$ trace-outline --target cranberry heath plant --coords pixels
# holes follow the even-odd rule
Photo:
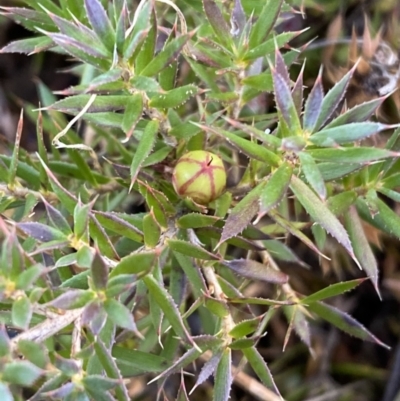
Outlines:
[[[37,154],[21,149],[22,115],[11,152],[0,156],[0,225],[2,241],[0,287],[3,323],[21,330],[10,340],[3,325],[1,329],[0,391],[5,400],[22,399],[22,388],[30,388],[33,400],[129,400],[128,383],[142,378],[153,383],[142,388],[142,397],[187,401],[190,392],[210,389],[207,379],[213,375],[212,400],[228,400],[238,370],[258,381],[271,401],[291,395],[287,384],[277,385],[257,345],[269,330],[271,319],[282,311],[289,325],[281,344],[285,347],[293,330],[312,354],[311,321],[322,319],[353,336],[387,347],[349,314],[331,306],[329,298],[348,292],[369,278],[379,295],[377,263],[362,221],[400,239],[400,217],[381,199],[380,194],[398,203],[400,129],[370,120],[385,98],[381,97],[348,109],[344,99],[354,68],[325,95],[320,76],[305,100],[302,71],[294,82],[288,72],[301,53],[287,44],[302,32],[280,32],[274,28],[294,9],[282,0],[217,2],[213,0],[192,1],[144,0],[138,2],[93,0],[23,1],[27,7],[1,7],[2,13],[34,33],[34,37],[10,43],[0,51],[30,54],[53,50],[75,60],[70,70],[79,77],[80,83],[55,94],[39,83],[41,106],[25,104],[23,114],[37,124]],[[341,256],[362,269],[365,277],[336,283],[307,295],[296,291],[284,266],[308,267],[284,239],[295,237],[324,263],[329,263],[328,244],[336,244]],[[366,139],[383,131],[391,133],[383,149],[368,145]],[[262,99],[265,93],[273,94],[277,112],[266,114]],[[261,296],[248,295],[252,283],[265,283]],[[191,381],[181,373],[194,365],[202,367]]]

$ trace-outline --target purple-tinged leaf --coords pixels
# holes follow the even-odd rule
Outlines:
[[[114,51],[115,39],[115,33],[110,21],[103,6],[99,0],[85,0],[85,4],[86,14],[88,18],[90,23],[98,37],[105,45],[110,51]]]
[[[49,305],[53,307],[58,308],[65,310],[75,309],[83,307],[95,298],[95,294],[90,290],[72,289],[67,291],[50,302]]]
[[[384,96],[358,105],[348,110],[330,122],[324,129],[331,128],[347,124],[366,121],[382,104],[387,97],[388,96]]]
[[[49,49],[55,45],[51,39],[52,38],[44,37],[37,37],[33,38],[25,39],[14,41],[0,49],[0,53],[21,53],[29,55],[35,54]]]
[[[93,31],[76,19],[74,23],[68,20],[62,18],[52,13],[48,13],[49,17],[53,20],[54,24],[60,29],[60,33],[78,42],[84,43],[89,46],[96,48],[98,50],[105,56],[109,53],[102,43],[97,37]]]
[[[323,319],[327,321],[343,331],[362,340],[372,342],[385,348],[390,349],[391,348],[382,342],[371,333],[367,329],[351,316],[330,305],[328,305],[322,302],[315,302],[308,305],[307,309],[316,314]]]
[[[372,122],[361,122],[359,123],[355,123],[324,129],[313,135],[308,139],[314,144],[318,146],[334,146],[359,141],[367,138],[383,130],[394,128],[393,126]]]
[[[321,173],[316,163],[312,157],[307,153],[303,152],[299,152],[298,154],[301,164],[301,168],[308,182],[323,202],[326,198],[327,194],[325,183]]]
[[[48,226],[44,224],[35,222],[28,222],[24,223],[17,223],[15,226],[29,236],[32,237],[41,242],[48,242],[56,240],[67,240],[67,237],[60,231],[54,228]]]
[[[92,261],[91,268],[91,274],[93,285],[95,290],[104,290],[107,286],[109,270],[108,266],[105,262],[97,248]]]
[[[223,262],[222,264],[232,270],[236,273],[244,277],[256,280],[259,280],[276,284],[283,284],[288,282],[288,276],[284,273],[269,266],[249,259],[237,259]]]
[[[322,102],[320,112],[316,123],[314,126],[314,132],[320,129],[329,119],[340,104],[345,95],[347,88],[355,70],[357,66],[357,64],[330,90],[324,98]]]
[[[262,44],[267,36],[272,30],[279,15],[283,0],[268,0],[265,4],[260,13],[256,22],[253,26],[251,32],[249,42],[249,47],[252,49],[261,44]]]
[[[71,359],[69,359],[65,358],[58,354],[56,354],[54,359],[54,363],[55,367],[61,371],[61,372],[70,377],[80,372],[80,367],[78,361]]]
[[[293,100],[297,113],[298,116],[300,116],[302,111],[303,100],[304,96],[303,87],[303,76],[305,65],[305,61],[304,61],[301,69],[297,79],[293,87],[292,92],[292,96]]]
[[[206,16],[212,28],[216,34],[219,40],[219,42],[225,46],[229,47],[231,35],[230,34],[230,30],[228,25],[224,18],[220,9],[217,5],[214,0],[203,0],[203,5]]]
[[[215,374],[213,401],[228,401],[230,395],[233,378],[232,373],[232,351],[228,348],[223,351],[223,352],[217,367]]]
[[[370,279],[380,299],[381,298],[379,289],[378,278],[379,272],[377,263],[363,227],[359,216],[355,207],[351,206],[345,216],[345,224],[351,240],[355,254],[360,263],[362,268]]]
[[[289,89],[291,85],[291,83],[288,68],[283,58],[281,53],[277,47],[276,49],[276,43],[275,45],[275,70],[277,74],[281,76],[285,84]],[[274,72],[272,67],[271,70]],[[291,94],[290,96],[290,97],[292,101]]]
[[[280,396],[279,391],[274,381],[271,373],[265,361],[261,355],[257,350],[255,346],[247,348],[241,350],[252,368],[263,384],[273,391],[276,395]]]
[[[303,129],[306,131],[313,132],[314,129],[321,111],[322,103],[324,95],[322,84],[322,70],[321,70],[307,99],[305,106],[303,120]]]
[[[241,0],[233,0],[235,1],[230,20],[231,25],[231,29],[230,31],[231,35],[235,38],[239,37],[241,35],[246,24],[246,16],[241,3]]]
[[[197,351],[198,347],[194,342],[192,338],[188,332],[183,321],[179,310],[172,298],[165,288],[160,286],[157,280],[151,275],[148,275],[144,277],[143,276],[142,280],[148,289],[151,296],[158,305],[163,312],[177,335],[186,342],[193,345],[193,349]]]
[[[82,314],[82,320],[81,318],[82,325],[88,327],[95,336],[96,336],[100,333],[106,322],[107,318],[107,313],[98,301],[94,301],[86,305]]]
[[[74,39],[66,35],[62,34],[47,32],[43,32],[52,39],[55,43],[61,47],[66,51],[75,57],[82,61],[92,63],[97,59],[105,59],[107,55],[103,52],[101,47],[94,48],[88,44]],[[100,60],[97,61],[98,64]]]
[[[281,160],[280,157],[273,152],[258,144],[245,139],[235,134],[225,130],[216,127],[206,126],[201,124],[193,123],[206,132],[210,132],[221,137],[225,139],[237,148],[242,152],[249,157],[263,162],[278,168]]]
[[[301,299],[300,303],[304,305],[308,305],[313,302],[321,301],[321,300],[343,294],[346,292],[350,291],[368,279],[364,278],[359,278],[361,279],[350,280],[352,281],[340,282],[336,283],[322,289],[308,296]]]
[[[167,239],[166,243],[174,252],[178,252],[184,255],[189,256],[195,258],[207,260],[218,260],[220,259],[217,255],[210,252],[199,246],[186,241],[174,239]]]
[[[50,204],[43,198],[42,199],[42,200],[45,206],[47,215],[52,225],[60,231],[67,236],[71,234],[72,232],[71,228],[69,224],[65,218],[61,213],[60,211],[59,211]]]
[[[196,388],[207,380],[215,371],[220,361],[222,354],[222,352],[218,352],[213,354],[211,358],[204,364],[194,385],[189,394],[189,395],[193,393],[193,392]]]
[[[66,208],[69,213],[73,214],[76,205],[78,201],[78,199],[64,188],[59,182],[51,171],[42,160],[38,154],[38,157],[45,170],[50,182],[52,189],[57,197],[60,201],[62,205]]]
[[[295,176],[292,176],[291,188],[297,199],[311,216],[313,220],[319,224],[339,242],[347,251],[357,264],[359,263],[354,253],[348,234],[338,219],[329,209],[303,181]]]
[[[131,188],[135,181],[140,170],[141,166],[152,150],[154,146],[157,136],[159,128],[159,123],[157,120],[153,120],[148,122],[141,138],[139,144],[135,153],[132,160],[130,169],[131,179]]]
[[[292,176],[293,168],[290,163],[284,162],[270,177],[264,186],[261,193],[260,202],[260,208],[258,216],[256,222],[262,216],[278,205],[286,193],[288,187]]]
[[[306,317],[302,311],[299,306],[284,306],[283,309],[286,316],[289,322],[289,326],[285,337],[283,347],[283,351],[285,350],[292,331],[294,329],[296,333],[311,352],[311,335],[309,326]]]
[[[251,190],[232,210],[226,221],[225,225],[222,232],[221,238],[217,246],[217,247],[224,242],[229,239],[236,236],[246,228],[250,223],[259,210],[259,205],[260,197],[263,191],[265,186],[265,182],[263,182]]]
[[[284,80],[284,78],[274,70],[272,70],[274,85],[275,94],[275,98],[279,112],[281,113],[282,117],[288,128],[294,135],[298,135],[301,131],[300,121],[297,112],[296,108],[294,104],[291,92],[289,87]]]
[[[347,147],[342,148],[314,149],[307,149],[307,152],[316,160],[335,163],[336,165],[340,163],[361,164],[365,165],[375,161],[381,160],[387,158],[399,157],[400,153],[393,152],[389,150],[369,147]]]

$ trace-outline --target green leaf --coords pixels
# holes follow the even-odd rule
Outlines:
[[[128,395],[127,388],[123,383],[123,379],[116,363],[110,352],[107,348],[103,341],[98,337],[94,343],[96,355],[106,373],[109,378],[115,379],[119,382],[118,386],[115,390],[118,401],[129,401],[130,397]]]
[[[224,301],[208,296],[205,296],[205,307],[212,313],[218,317],[221,318],[228,316],[230,313],[229,309]]]
[[[148,289],[150,294],[161,309],[164,313],[172,327],[177,335],[187,342],[193,345],[194,344],[193,340],[190,336],[185,326],[178,308],[174,302],[171,296],[164,287],[160,287],[158,282],[152,275],[148,275],[144,277],[143,276],[142,280]]]
[[[33,38],[18,40],[11,42],[2,48],[0,49],[0,53],[21,53],[29,55],[41,52],[49,49],[54,46],[53,42],[51,38],[45,37],[37,37]]]
[[[279,15],[280,10],[282,5],[283,0],[267,0],[260,13],[254,15],[258,16],[256,23],[252,26],[250,34],[249,43],[249,48],[253,49],[264,42],[266,37],[272,30]]]
[[[17,168],[19,160],[19,156],[20,144],[23,126],[23,111],[21,110],[20,118],[19,119],[18,123],[17,130],[14,142],[14,146],[12,155],[9,168],[8,181],[7,179],[9,186],[14,186],[17,173]]]
[[[330,210],[337,216],[339,216],[349,209],[350,206],[356,202],[358,196],[356,192],[352,190],[348,191],[345,191],[338,194],[330,197],[327,201],[327,205]]]
[[[258,327],[263,316],[259,316],[251,319],[244,320],[237,324],[230,330],[229,335],[235,339],[244,337],[256,331]]]
[[[143,224],[144,242],[147,248],[155,248],[159,242],[161,233],[160,227],[154,216],[151,210],[151,212],[145,215],[143,219]]]
[[[161,109],[174,108],[179,106],[187,102],[191,97],[196,96],[199,92],[199,88],[194,85],[190,84],[184,86],[173,89],[169,91],[152,96],[149,101],[149,106]]]
[[[346,313],[341,311],[334,307],[321,302],[313,302],[308,305],[307,309],[316,314],[323,319],[327,321],[337,327],[341,330],[362,340],[372,342],[385,348],[390,350],[390,347],[385,344],[378,339],[356,320]]]
[[[308,296],[301,299],[300,302],[302,304],[307,305],[313,302],[321,301],[321,300],[343,294],[346,292],[350,291],[362,283],[367,279],[362,278],[361,279],[357,279],[349,281],[336,283],[322,289]]]
[[[107,212],[95,211],[95,216],[99,223],[105,228],[124,237],[128,238],[134,241],[142,243],[143,241],[143,232],[136,227],[120,217],[117,213]]]
[[[167,239],[166,243],[174,252],[178,252],[185,255],[195,258],[207,260],[219,260],[218,256],[204,249],[200,246],[191,243],[186,241],[174,239]]]
[[[278,167],[280,163],[280,157],[271,151],[260,145],[254,142],[245,139],[228,131],[218,128],[206,126],[199,124],[194,124],[204,130],[215,134],[221,137],[226,139],[242,152],[251,158],[258,160],[262,162],[273,166]]]
[[[185,229],[194,228],[208,227],[213,225],[220,220],[219,217],[206,215],[198,213],[188,213],[178,219],[177,222],[178,227]]]
[[[223,351],[221,358],[219,362],[216,370],[215,377],[214,390],[213,401],[228,401],[231,389],[233,378],[231,368],[232,370],[231,350],[228,348]]]
[[[113,323],[122,328],[133,331],[137,332],[136,324],[135,324],[132,313],[130,311],[126,306],[117,301],[113,299],[109,298],[104,303],[104,308],[107,313],[108,317],[113,321]]]
[[[327,195],[325,183],[321,173],[316,163],[312,157],[307,153],[303,152],[299,152],[298,154],[301,164],[302,171],[304,174],[308,182],[314,190],[319,196],[321,200],[325,200]]]
[[[271,373],[264,359],[257,350],[254,346],[252,347],[243,349],[242,352],[252,368],[263,384],[273,391],[276,395],[280,396],[279,391],[274,381]]]
[[[47,350],[42,345],[32,341],[22,340],[18,340],[18,350],[23,356],[26,359],[41,369],[45,369],[49,361],[49,359],[47,354]]]
[[[260,199],[260,206],[259,217],[269,212],[269,210],[277,206],[285,195],[291,179],[293,168],[290,163],[285,161],[275,170],[266,183],[263,188]]]
[[[109,277],[114,277],[118,275],[127,274],[141,274],[149,272],[155,264],[157,259],[155,251],[141,251],[143,252],[133,253],[123,258],[111,272]]]
[[[147,124],[139,143],[138,147],[133,157],[130,169],[131,179],[131,186],[135,182],[141,166],[152,150],[154,146],[159,128],[159,122],[156,120],[152,120]]]
[[[140,93],[134,93],[127,102],[122,122],[121,127],[125,134],[129,137],[131,136],[136,126],[142,115],[143,111],[143,95]]]
[[[108,281],[109,267],[105,262],[103,258],[96,248],[93,258],[90,269],[91,269],[91,274],[93,286],[95,290],[100,291],[104,291],[107,286]]]
[[[140,73],[140,75],[148,77],[156,76],[162,70],[170,65],[181,53],[182,49],[185,45],[191,38],[195,34],[193,32],[186,34],[182,35],[175,39],[165,46],[165,48],[153,58],[150,61],[143,69]]]
[[[17,327],[22,329],[27,330],[32,317],[33,309],[29,299],[25,296],[21,296],[21,297],[13,301],[12,308],[12,321],[13,325]]]
[[[341,243],[353,259],[358,263],[351,244],[348,234],[341,223],[336,217],[328,208],[305,183],[295,176],[292,176],[291,188],[298,200],[310,215],[314,221],[321,225],[323,228]]]
[[[112,350],[112,354],[123,377],[130,377],[145,373],[158,373],[163,372],[167,368],[168,364],[167,360],[161,356],[150,353],[119,346],[115,345]]]
[[[352,77],[354,72],[357,65],[355,65],[339,82],[335,84],[333,88],[327,93],[322,102],[320,112],[316,123],[314,127],[314,132],[320,129],[327,121],[338,107],[346,92],[347,87]]]
[[[377,262],[367,238],[367,237],[356,209],[353,205],[345,214],[345,224],[351,240],[355,254],[360,263],[362,268],[370,279],[379,297],[380,295],[378,280],[378,276],[379,272]]]
[[[326,128],[312,135],[309,140],[317,146],[326,146],[338,144],[344,144],[359,141],[367,138],[374,134],[386,129],[392,128],[391,126],[379,123],[371,122],[362,122],[358,123],[354,123],[330,128]]]
[[[2,373],[2,381],[7,382],[18,385],[28,387],[32,386],[36,381],[42,374],[42,370],[28,361],[15,361],[5,364]]]

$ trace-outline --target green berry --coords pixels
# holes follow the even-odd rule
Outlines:
[[[222,160],[216,155],[210,152],[200,150],[189,152],[182,156],[178,161],[173,172],[172,182],[176,192],[182,197],[190,197],[194,202],[205,205],[219,197],[225,189],[226,183],[226,172]]]

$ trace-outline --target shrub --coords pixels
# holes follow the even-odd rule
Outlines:
[[[281,0],[261,2],[235,0],[233,7],[217,5],[214,0],[125,2],[121,0],[84,0],[43,1],[25,1],[30,8],[2,8],[4,14],[35,33],[34,37],[10,43],[1,52],[37,53],[48,50],[68,55],[76,62],[71,69],[79,78],[79,84],[59,92],[60,100],[44,85],[40,86],[41,106],[25,104],[23,114],[37,125],[37,153],[29,153],[20,147],[23,119],[22,114],[12,152],[0,156],[0,198],[2,244],[0,281],[3,322],[20,330],[12,340],[1,327],[1,391],[4,400],[21,399],[22,389],[28,387],[34,394],[31,400],[48,399],[83,400],[129,400],[127,378],[144,377],[158,385],[148,387],[149,400],[163,395],[175,400],[188,400],[187,385],[209,388],[204,382],[213,375],[213,400],[228,400],[235,373],[249,365],[271,401],[282,398],[258,346],[273,317],[281,312],[288,322],[287,335],[280,343],[285,347],[293,330],[312,353],[310,319],[321,319],[358,338],[387,347],[351,316],[333,306],[327,299],[347,292],[369,279],[379,295],[377,262],[366,235],[364,220],[381,231],[400,238],[400,218],[382,199],[381,194],[398,203],[399,129],[370,119],[385,98],[377,98],[347,110],[344,98],[354,67],[324,95],[321,74],[305,100],[302,71],[293,82],[288,70],[301,54],[287,44],[302,32],[275,32],[281,13],[293,10]],[[216,199],[181,198],[174,190],[171,174],[179,158],[188,152],[206,150],[222,159],[228,174],[228,188]],[[365,277],[344,281],[304,294],[294,286],[297,271],[308,266],[285,241],[294,236],[324,263],[339,256],[362,269]],[[364,140],[388,129],[391,133],[383,148],[369,146]],[[204,365],[193,383],[180,373],[199,360]],[[265,93],[273,93],[277,112],[265,112],[262,99]],[[248,295],[252,283],[263,283],[262,291]],[[291,389],[283,383],[281,391],[286,396]],[[210,191],[202,184],[195,191]],[[261,396],[249,387],[253,397]],[[176,373],[183,377],[176,383]]]

